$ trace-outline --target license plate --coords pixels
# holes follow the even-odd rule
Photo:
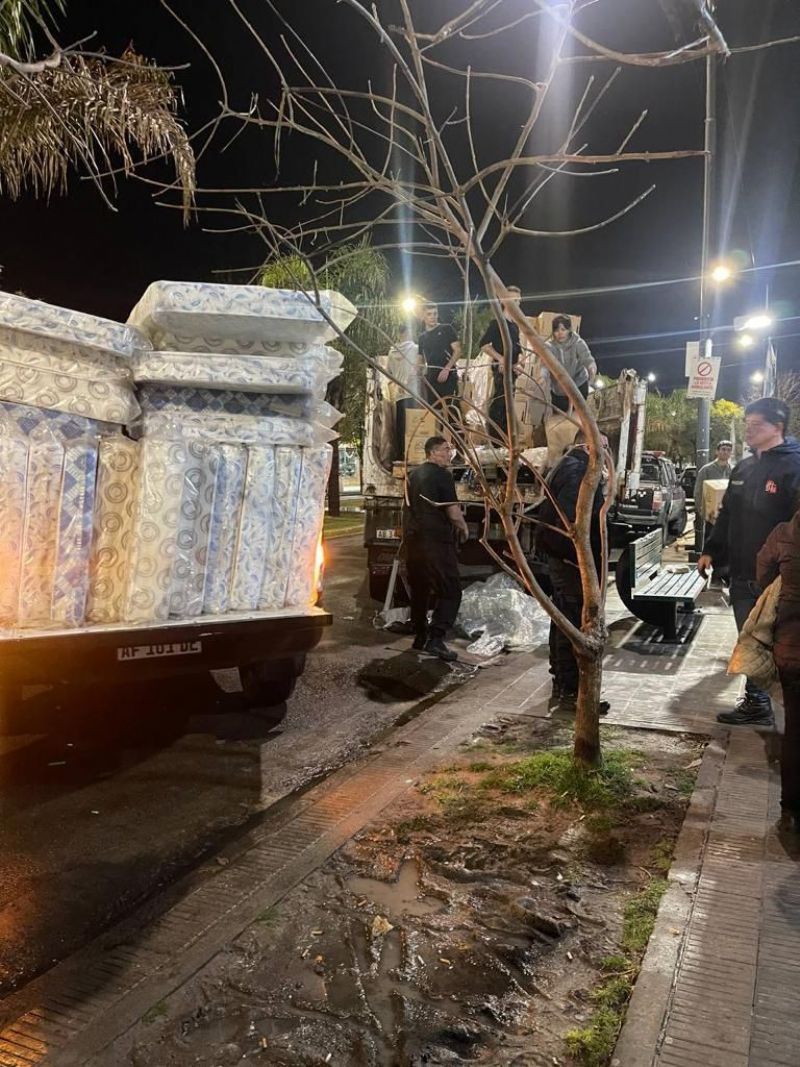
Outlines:
[[[376,531],[377,539],[382,540],[399,540],[401,536],[401,530],[394,528],[390,529],[379,529]]]
[[[198,654],[202,653],[202,642],[198,641],[121,647],[117,648],[117,657],[119,661],[148,659]]]

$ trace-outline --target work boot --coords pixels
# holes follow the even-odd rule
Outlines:
[[[446,662],[452,662],[458,659],[456,652],[448,648],[440,636],[430,636],[425,644],[424,651],[430,655],[434,656]]]
[[[774,719],[770,701],[753,701],[746,695],[738,700],[733,710],[728,712],[722,712],[717,715],[717,721],[725,725],[742,726],[774,726]]]
[[[428,638],[427,631],[423,631],[417,633],[412,644],[412,650],[419,651],[424,651]]]
[[[577,706],[577,691],[565,689],[560,690],[560,701],[559,705],[560,709],[566,712],[575,713]],[[610,703],[605,700],[600,700],[598,707],[598,714],[601,716],[607,715],[610,710]]]

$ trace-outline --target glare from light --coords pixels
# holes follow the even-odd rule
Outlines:
[[[744,330],[761,330],[769,328],[773,323],[773,317],[767,313],[757,313],[747,318],[744,324]]]
[[[761,371],[757,371],[750,375],[750,381],[754,383],[763,383],[764,379],[764,373]]]
[[[647,376],[647,378],[648,382],[652,383],[656,381],[656,374],[653,372],[649,372]]]
[[[419,302],[417,298],[412,296],[407,296],[402,299],[401,303],[401,307],[404,313],[411,315],[416,313],[419,306]]]
[[[755,342],[755,340],[752,335],[745,333],[738,337],[737,342],[740,348],[749,348],[753,346]]]
[[[734,272],[731,266],[725,263],[720,263],[713,267],[710,273],[711,280],[717,284],[724,284],[732,279]]]
[[[599,378],[594,381],[594,390],[602,389],[606,386],[602,379]]]

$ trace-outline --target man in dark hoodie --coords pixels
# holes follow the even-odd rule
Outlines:
[[[737,627],[740,631],[760,593],[756,572],[756,557],[774,528],[792,518],[800,500],[800,442],[786,435],[789,424],[789,410],[784,401],[771,397],[756,400],[745,408],[745,439],[753,454],[742,460],[734,469],[715,524],[697,564],[699,572],[704,575],[709,567],[728,567],[730,583],[730,596]],[[770,696],[747,679],[745,695],[738,700],[734,709],[717,715],[718,721],[730,725],[751,725],[768,726],[774,724]]]
[[[574,542],[566,533],[559,532],[563,527],[554,499],[569,522],[575,521],[579,490],[588,466],[589,454],[583,433],[579,432],[574,446],[568,450],[554,469],[548,480],[549,493],[536,514],[542,524],[537,531],[537,548],[546,555],[554,605],[576,626],[580,629],[583,605],[583,593]],[[579,676],[578,666],[571,643],[564,633],[551,620],[549,644],[550,672],[553,677],[553,700],[568,710],[574,709],[577,696]],[[600,514],[603,503],[602,484],[597,487],[593,501],[590,534],[592,552],[599,575],[602,560]],[[608,712],[610,704],[601,700],[600,715]]]

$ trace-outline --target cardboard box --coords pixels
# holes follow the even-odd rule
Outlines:
[[[439,424],[433,414],[424,409],[411,409],[406,412],[405,456],[407,465],[413,465],[425,462],[425,455],[424,446],[427,439],[440,433]]]
[[[531,417],[529,400],[517,398],[514,405],[517,427],[517,446],[524,449],[531,447],[533,442],[533,427]]]
[[[725,492],[728,487],[728,479],[708,479],[703,484],[703,499],[702,503],[704,522],[715,523]]]

